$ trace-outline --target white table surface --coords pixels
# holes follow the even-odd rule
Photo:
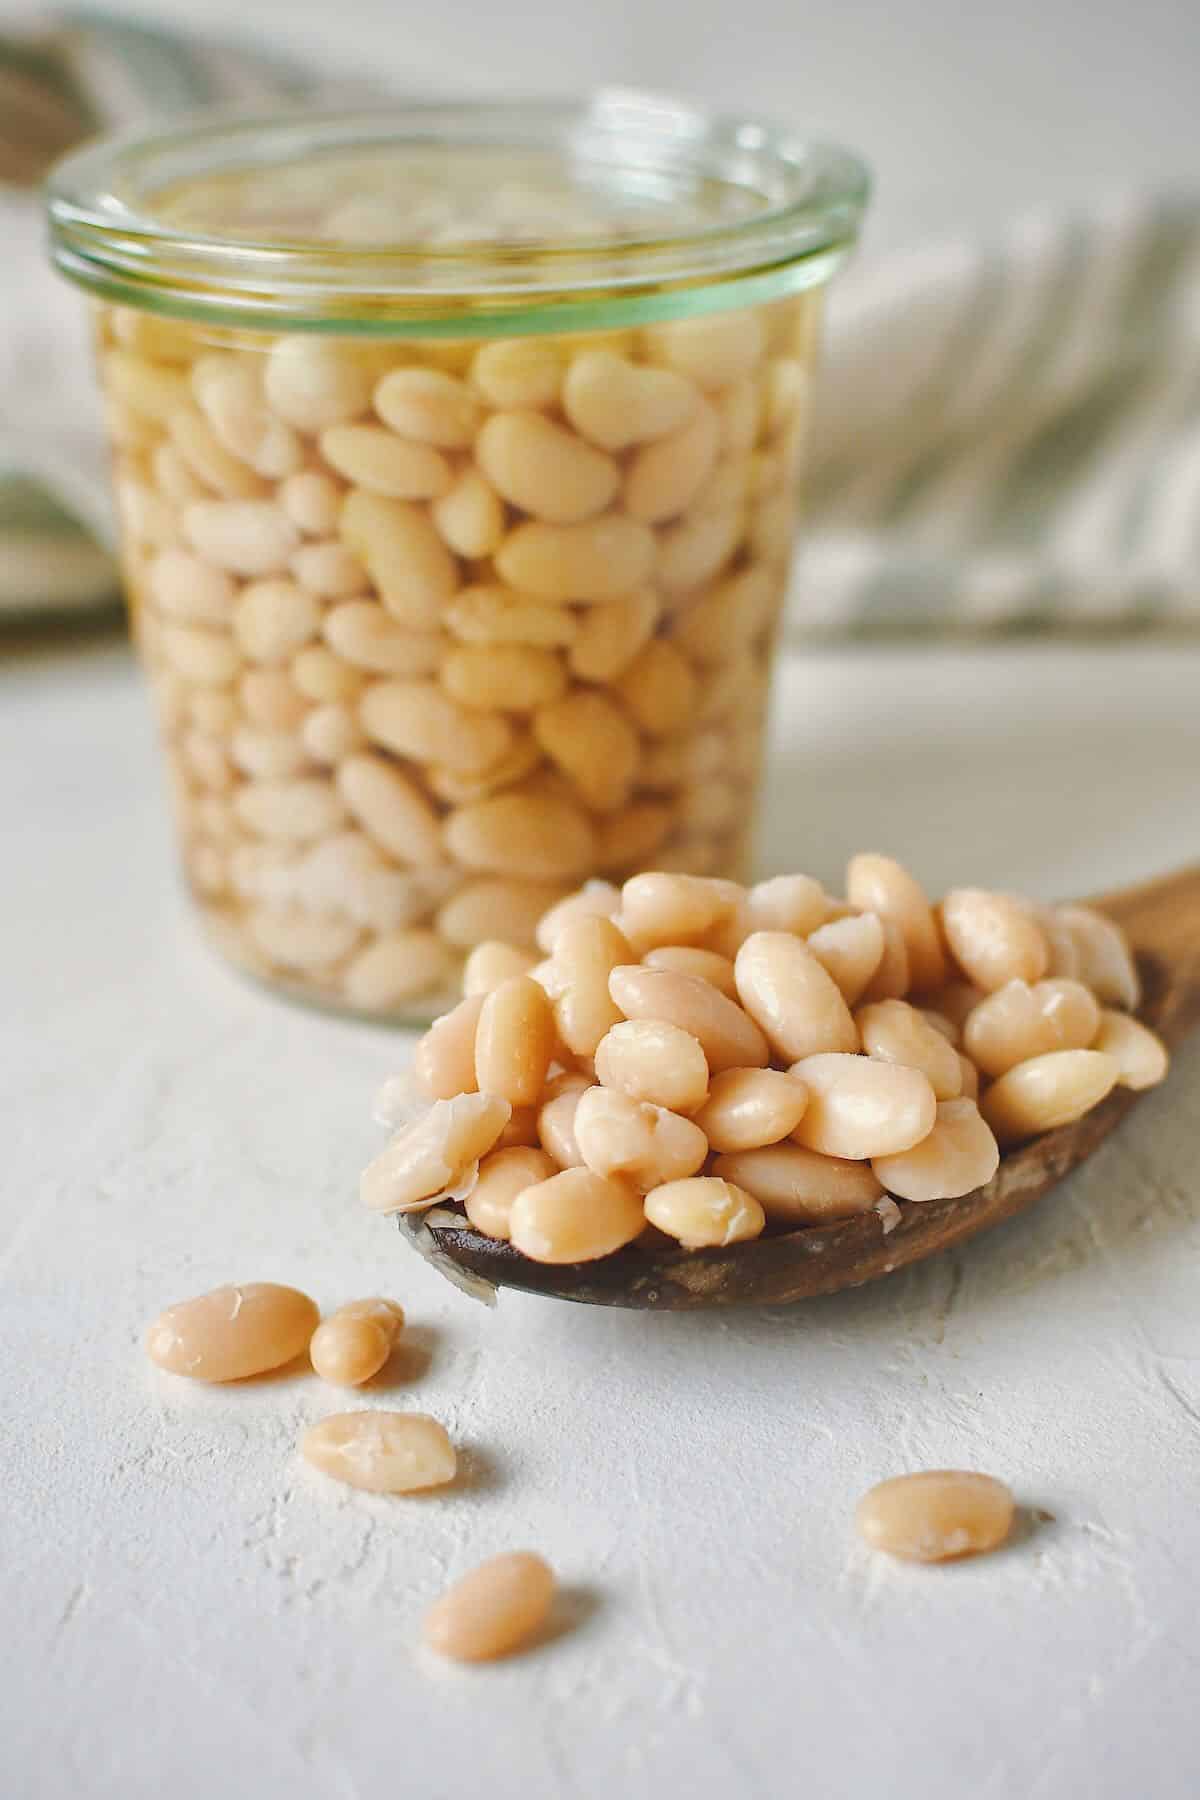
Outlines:
[[[0,1258],[4,1475],[0,1545],[0,1791],[13,1800],[238,1800],[544,1800],[884,1796],[891,1800],[1193,1799],[1199,1788],[1197,1570],[1200,1560],[1199,1045],[1096,1159],[1031,1215],[959,1252],[864,1291],[787,1310],[653,1318],[506,1295],[491,1313],[448,1287],[355,1203],[355,1174],[376,1140],[367,1103],[406,1041],[282,1006],[221,971],[194,937],[172,885],[148,717],[121,647],[0,648],[0,816],[3,820]],[[907,853],[931,884],[962,878],[1078,893],[1196,856],[1199,650],[1129,646],[825,653],[794,661],[781,697],[766,862],[833,874],[847,850],[869,843]],[[387,1500],[343,1490],[297,1462],[299,1429],[342,1402],[310,1375],[215,1391],[158,1375],[142,1358],[140,1331],[160,1306],[226,1279],[292,1280],[328,1303],[380,1288],[404,1300],[413,1324],[393,1381],[365,1401],[434,1411],[465,1448],[466,1478],[441,1497]],[[936,1571],[896,1566],[857,1547],[849,1523],[859,1492],[893,1471],[943,1463],[995,1470],[1045,1513],[996,1558]],[[546,1552],[569,1587],[564,1634],[522,1661],[471,1673],[434,1665],[415,1647],[421,1610],[447,1579],[488,1553],[528,1544]]]

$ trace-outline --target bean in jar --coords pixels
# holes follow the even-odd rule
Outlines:
[[[623,880],[650,866],[735,877],[745,873],[774,637],[784,593],[822,285],[853,234],[864,192],[854,160],[830,151],[827,243],[812,257],[813,191],[796,147],[763,139],[764,182],[796,205],[796,255],[744,293],[741,242],[763,199],[711,144],[704,180],[669,179],[653,203],[641,182],[608,195],[579,168],[570,112],[446,111],[446,142],[418,152],[394,124],[315,121],[308,156],[268,125],[233,139],[214,170],[203,139],[152,142],[139,164],[68,163],[50,207],[60,264],[72,275],[73,181],[102,215],[109,187],[147,179],[159,154],[171,177],[138,198],[154,217],[169,266],[143,287],[114,244],[96,308],[96,359],[111,419],[123,566],[138,642],[157,706],[188,885],[216,943],[245,969],[301,995],[379,1017],[432,1016],[455,991],[464,957],[490,938],[532,952],[535,923],[585,878]],[[584,116],[610,148],[637,130],[650,156],[671,160],[661,112],[600,100]],[[365,229],[406,266],[389,276],[354,264]],[[261,241],[273,248],[278,291],[268,295],[238,251]],[[221,246],[221,271],[206,288],[193,276],[197,242]],[[483,113],[499,138],[494,156],[471,148]],[[288,267],[297,240],[313,246],[304,271]],[[588,298],[589,330],[577,331],[571,302]]]

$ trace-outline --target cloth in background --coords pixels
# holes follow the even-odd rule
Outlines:
[[[1200,196],[1107,199],[1081,217],[1035,216],[1019,221],[1000,244],[944,244],[859,263],[835,285],[808,480],[807,523],[794,581],[790,625],[795,636],[1200,627]],[[98,129],[217,102],[236,105],[308,96],[332,103],[364,94],[280,59],[202,44],[100,15],[72,15],[35,42],[0,38],[0,226],[10,263],[0,287],[0,614],[89,606],[115,599],[107,475],[79,296],[45,267],[37,181],[55,155]]]

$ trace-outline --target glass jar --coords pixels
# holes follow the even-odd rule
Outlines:
[[[453,994],[463,954],[488,937],[530,944],[540,913],[585,878],[619,881],[645,866],[742,877],[748,861],[775,631],[785,592],[822,287],[855,238],[866,182],[855,158],[749,121],[708,118],[675,104],[618,92],[578,105],[433,104],[351,116],[285,116],[105,142],[62,163],[49,185],[52,254],[61,271],[91,292],[131,615],[160,720],[187,881],[208,931],[239,966],[304,998],[406,1022],[429,1015]]]

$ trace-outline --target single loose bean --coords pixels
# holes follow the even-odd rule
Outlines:
[[[305,1430],[300,1447],[304,1459],[322,1472],[359,1489],[376,1493],[404,1493],[445,1485],[455,1478],[457,1463],[455,1450],[442,1424],[426,1414],[375,1410],[330,1415]]]
[[[375,389],[373,404],[378,417],[402,438],[448,450],[469,449],[478,425],[480,407],[466,383],[436,368],[399,368],[384,376]]]
[[[760,1203],[749,1193],[724,1178],[695,1176],[664,1183],[647,1193],[644,1204],[645,1218],[689,1249],[720,1247],[758,1237],[765,1228],[766,1216]]]
[[[353,351],[312,335],[277,339],[268,354],[264,374],[265,394],[275,412],[286,422],[304,433],[317,433],[329,426],[352,420],[366,411],[370,400],[370,376],[366,362]]]
[[[719,443],[719,425],[714,409],[701,399],[686,423],[673,433],[634,452],[626,472],[623,490],[624,509],[633,517],[655,525],[678,516],[692,503],[715,466]]]
[[[356,1302],[339,1309],[319,1323],[310,1343],[309,1352],[314,1371],[324,1380],[334,1385],[357,1387],[370,1380],[387,1363],[403,1323],[403,1312],[385,1300]]]
[[[240,668],[240,658],[236,647],[228,633],[191,626],[175,625],[162,628],[161,653],[169,665],[187,682],[223,687],[233,680]]]
[[[304,744],[296,734],[239,724],[229,733],[229,749],[231,760],[244,774],[257,779],[272,779],[299,774],[308,767],[308,757]]]
[[[369,739],[398,754],[419,762],[435,763],[468,775],[483,770],[503,757],[514,744],[511,725],[499,714],[469,711],[452,700],[437,683],[398,679],[373,683],[363,695],[359,712],[360,722]]]
[[[582,877],[594,861],[594,831],[584,811],[564,800],[517,790],[496,795],[452,812],[445,821],[445,843],[452,857],[467,868],[533,880],[556,881]]]
[[[477,1092],[475,1069],[475,1039],[484,998],[482,993],[468,997],[433,1023],[416,1045],[413,1056],[413,1074],[420,1089],[433,1100],[450,1100],[461,1094]]]
[[[1031,984],[1015,979],[980,1000],[964,1020],[963,1045],[981,1072],[993,1078],[1036,1056],[1053,1051],[1091,1047],[1100,1027],[1100,1009],[1092,992],[1078,981],[1053,979]]]
[[[308,699],[297,687],[288,672],[271,669],[250,669],[243,674],[238,685],[239,702],[250,722],[272,729],[289,730],[298,727],[306,717],[308,710]]]
[[[268,1282],[224,1286],[168,1308],[151,1324],[146,1337],[146,1352],[157,1365],[170,1372],[209,1382],[227,1382],[256,1376],[289,1363],[305,1349],[321,1317],[315,1304],[304,1292]]]
[[[693,1175],[704,1165],[709,1146],[703,1132],[689,1120],[661,1106],[636,1099],[607,1087],[595,1086],[578,1093],[572,1115],[573,1138],[583,1163],[598,1175],[623,1177],[642,1193],[667,1182]]]
[[[1115,1057],[1092,1050],[1075,1049],[1052,1052],[1037,1056],[1010,1069],[984,1092],[979,1107],[1003,1148],[1033,1136],[1076,1121],[1106,1097],[1120,1077],[1120,1066]]]
[[[1141,990],[1138,974],[1128,945],[1120,929],[1109,919],[1087,907],[1069,906],[1056,909],[1057,922],[1066,929],[1074,945],[1078,964],[1078,978],[1090,988],[1101,1003],[1133,1011],[1139,1003]]]
[[[1155,1085],[1165,1078],[1169,1062],[1167,1049],[1155,1033],[1125,1013],[1104,1008],[1101,1013],[1099,1027],[1090,1047],[1112,1058],[1118,1066],[1118,1084],[1139,1092]]]
[[[967,978],[990,993],[1016,978],[1035,983],[1047,972],[1050,951],[1045,936],[1035,918],[1009,896],[980,889],[956,889],[947,894],[941,904],[942,925],[951,952]]]
[[[558,700],[567,687],[567,674],[562,660],[554,650],[519,644],[463,644],[449,651],[441,665],[441,682],[455,701],[473,710],[492,710],[523,713],[533,712]]]
[[[432,504],[431,516],[440,535],[452,551],[461,556],[474,559],[490,556],[499,546],[507,529],[505,509],[498,495],[473,465],[467,465],[458,475],[446,492]]]
[[[717,1156],[712,1171],[754,1195],[773,1224],[803,1226],[834,1222],[872,1211],[885,1192],[868,1162],[820,1154],[793,1143],[779,1143],[765,1147]]]
[[[859,1533],[871,1547],[910,1561],[938,1562],[991,1551],[1002,1545],[1011,1532],[1015,1510],[1012,1492],[996,1478],[972,1472],[936,1469],[892,1478],[873,1487],[859,1503],[855,1516]]]
[[[715,578],[731,559],[744,533],[746,516],[740,505],[711,513],[700,511],[688,514],[663,531],[659,539],[655,575],[658,584],[670,594],[692,590]]]
[[[465,950],[496,935],[510,943],[533,948],[538,922],[545,912],[563,898],[563,886],[550,883],[493,879],[469,881],[444,904],[437,917],[438,930],[453,944]]]
[[[754,931],[739,948],[735,962],[735,978],[741,1003],[765,1033],[769,1043],[782,1059],[793,1061],[822,1052],[853,1052],[859,1048],[859,1032],[836,983],[801,940],[784,931]]]
[[[525,1189],[512,1202],[509,1215],[510,1240],[516,1249],[533,1260],[553,1264],[574,1264],[607,1256],[635,1239],[646,1224],[640,1197],[629,1183],[614,1177],[603,1177],[584,1167],[572,1167]]]
[[[769,1061],[769,1044],[757,1025],[742,1009],[706,981],[672,971],[634,966],[615,968],[609,979],[610,995],[626,1018],[656,1020],[676,1025],[700,1041],[713,1075],[731,1067],[765,1067]]]
[[[795,1077],[770,1069],[730,1069],[714,1077],[707,1099],[694,1116],[695,1121],[706,1136],[712,1150],[721,1153],[745,1151],[776,1144],[791,1134],[803,1115],[808,1099],[807,1090]],[[597,1077],[605,1080],[597,1057]]]
[[[615,681],[614,690],[641,731],[653,738],[670,736],[693,722],[698,690],[696,678],[685,658],[667,639],[651,638]]]
[[[372,1210],[387,1213],[425,1209],[433,1205],[439,1196],[462,1180],[496,1142],[511,1113],[510,1102],[492,1093],[461,1093],[453,1098],[436,1100],[426,1113],[396,1134],[384,1150],[364,1171],[360,1183],[360,1199]]]
[[[374,672],[409,677],[431,674],[437,669],[445,650],[446,640],[439,632],[406,630],[376,602],[367,600],[349,600],[331,608],[325,616],[322,627],[323,635],[333,650],[350,664]]]
[[[441,610],[459,588],[458,563],[423,509],[409,501],[387,497],[355,488],[347,495],[340,516],[340,535],[344,544],[357,556],[367,570],[379,599],[388,612],[407,626],[420,630],[437,628],[441,621]]]
[[[584,1161],[575,1136],[575,1120],[580,1098],[592,1085],[585,1074],[569,1072],[555,1078],[548,1084],[544,1101],[538,1112],[537,1127],[539,1143],[559,1168],[582,1167]]]
[[[860,1034],[864,1053],[874,1058],[920,1070],[927,1076],[939,1102],[955,1099],[961,1091],[961,1072],[956,1048],[912,1006],[900,999],[870,1003],[859,1009],[854,1018]]]
[[[309,537],[328,538],[336,531],[342,503],[342,488],[327,475],[315,470],[303,470],[286,478],[277,491],[278,502],[297,529]]]
[[[444,610],[444,622],[454,635],[470,643],[487,644],[525,644],[548,648],[572,644],[578,633],[576,618],[565,606],[548,604],[499,584],[475,586],[463,589]]]
[[[877,968],[862,993],[863,1001],[870,1002],[904,997],[910,986],[910,965],[905,937],[898,921],[890,916],[878,915],[883,935],[883,953]]]
[[[645,966],[672,971],[707,981],[732,1000],[738,1000],[733,962],[728,958],[710,950],[687,945],[672,944],[654,947],[647,951],[642,959]]]
[[[801,1146],[827,1155],[859,1160],[893,1154],[913,1147],[929,1134],[935,1124],[937,1101],[929,1079],[919,1070],[843,1053],[821,1053],[801,1059],[789,1071],[809,1088],[809,1103],[793,1135]]]
[[[549,999],[540,986],[525,974],[508,979],[485,996],[476,1032],[475,1049],[476,1082],[482,1093],[501,1095],[512,1107],[533,1106],[540,1097],[556,1042],[554,1016]]]
[[[548,955],[553,951],[559,935],[568,923],[578,918],[591,917],[613,918],[620,909],[621,891],[611,882],[590,879],[577,891],[547,910],[537,925],[535,936],[537,947]]]
[[[471,363],[470,378],[474,387],[490,405],[499,408],[545,408],[553,405],[559,397],[565,371],[564,359],[559,345],[551,340],[531,338],[500,340],[481,346]]]
[[[425,1642],[433,1650],[456,1661],[474,1662],[495,1660],[518,1652],[536,1635],[549,1614],[555,1596],[555,1577],[544,1559],[529,1551],[495,1556],[455,1583],[428,1611],[424,1625]]]
[[[364,595],[369,585],[369,578],[359,559],[338,541],[321,541],[304,544],[289,557],[289,569],[296,579],[311,593],[323,599],[338,600]]]
[[[483,473],[494,488],[506,501],[537,519],[564,526],[595,517],[611,503],[620,484],[620,473],[613,459],[537,411],[497,412],[485,422],[475,442],[475,456]]]
[[[973,1099],[957,1098],[940,1102],[934,1127],[922,1141],[905,1152],[873,1157],[872,1170],[890,1193],[911,1201],[922,1202],[965,1195],[989,1182],[999,1166],[999,1145]]]
[[[865,852],[852,858],[847,869],[846,885],[847,899],[855,906],[896,922],[904,935],[911,985],[921,993],[941,986],[947,978],[946,962],[932,907],[922,887],[902,865],[888,856]]]
[[[614,512],[566,526],[528,520],[512,530],[494,557],[496,569],[505,582],[540,599],[598,602],[619,597],[646,582],[655,561],[655,536],[646,525]]]
[[[353,948],[359,936],[359,927],[347,918],[314,916],[308,909],[283,905],[265,905],[254,909],[247,915],[246,924],[251,941],[268,960],[284,968],[310,973],[327,969],[341,961]]]
[[[608,682],[621,674],[650,640],[659,616],[659,602],[652,588],[638,589],[585,613],[569,649],[568,661],[573,674],[584,681]]]
[[[547,1153],[537,1148],[521,1146],[493,1150],[481,1162],[477,1180],[465,1203],[466,1216],[474,1228],[490,1238],[507,1242],[509,1235],[509,1214],[515,1197],[526,1188],[552,1177],[557,1171],[557,1165]]]
[[[563,407],[574,428],[582,435],[608,451],[618,451],[667,436],[681,428],[699,404],[695,387],[679,373],[635,364],[607,349],[586,351],[572,359],[563,391]]]
[[[603,1038],[622,1018],[609,992],[608,983],[613,969],[629,963],[633,954],[627,939],[609,917],[581,913],[565,919],[553,936],[554,1013],[560,1039],[573,1056],[594,1057]]]
[[[516,976],[529,974],[537,960],[535,954],[498,940],[489,940],[475,946],[468,955],[462,971],[463,995],[488,994],[504,982]]]
[[[821,926],[807,936],[807,944],[810,951],[831,975],[849,1006],[854,1006],[879,968],[884,952],[883,928],[877,915],[867,912],[860,915],[836,920]]]
[[[454,974],[455,963],[446,945],[433,930],[413,928],[380,935],[350,961],[343,978],[344,993],[350,1004],[365,1011],[385,1012],[422,993],[448,987]]]
[[[748,374],[761,361],[766,345],[766,327],[757,310],[746,308],[646,327],[641,336],[648,360],[674,369],[706,388],[720,388]]]
[[[683,945],[700,940],[735,911],[742,898],[742,891],[735,883],[668,872],[650,872],[632,876],[622,888],[619,922],[626,937],[640,954],[659,945]]]
[[[235,811],[245,827],[261,836],[276,840],[302,842],[326,836],[344,824],[346,815],[333,783],[321,777],[304,778],[249,782],[242,787],[234,798]]]
[[[232,500],[194,502],[184,508],[182,518],[184,535],[194,550],[209,563],[235,574],[254,577],[275,574],[284,568],[299,539],[292,521],[273,502],[252,499]]]
[[[228,573],[181,549],[165,548],[154,557],[149,566],[149,584],[155,605],[165,614],[188,624],[223,626],[230,624],[237,590]]]
[[[675,1025],[649,1019],[624,1020],[612,1025],[595,1047],[596,1076],[602,1086],[678,1113],[691,1114],[704,1104],[708,1091],[710,1070],[700,1041]]]
[[[296,689],[308,700],[323,704],[351,702],[357,698],[364,686],[364,675],[323,644],[312,644],[299,651],[290,664],[291,679]]]
[[[431,444],[412,442],[380,426],[365,424],[341,424],[324,429],[319,439],[322,457],[346,480],[369,492],[403,500],[435,499],[448,491],[453,479],[450,462]]]
[[[565,773],[591,810],[612,813],[625,805],[637,771],[640,754],[639,738],[625,716],[604,694],[578,688],[562,698],[553,698],[539,706],[533,722],[534,738],[551,761]],[[562,672],[556,658],[555,671]]]
[[[282,579],[252,581],[243,588],[233,612],[233,631],[242,652],[249,660],[264,664],[277,664],[287,661],[315,636],[321,621],[321,609],[316,600],[299,585]]]

